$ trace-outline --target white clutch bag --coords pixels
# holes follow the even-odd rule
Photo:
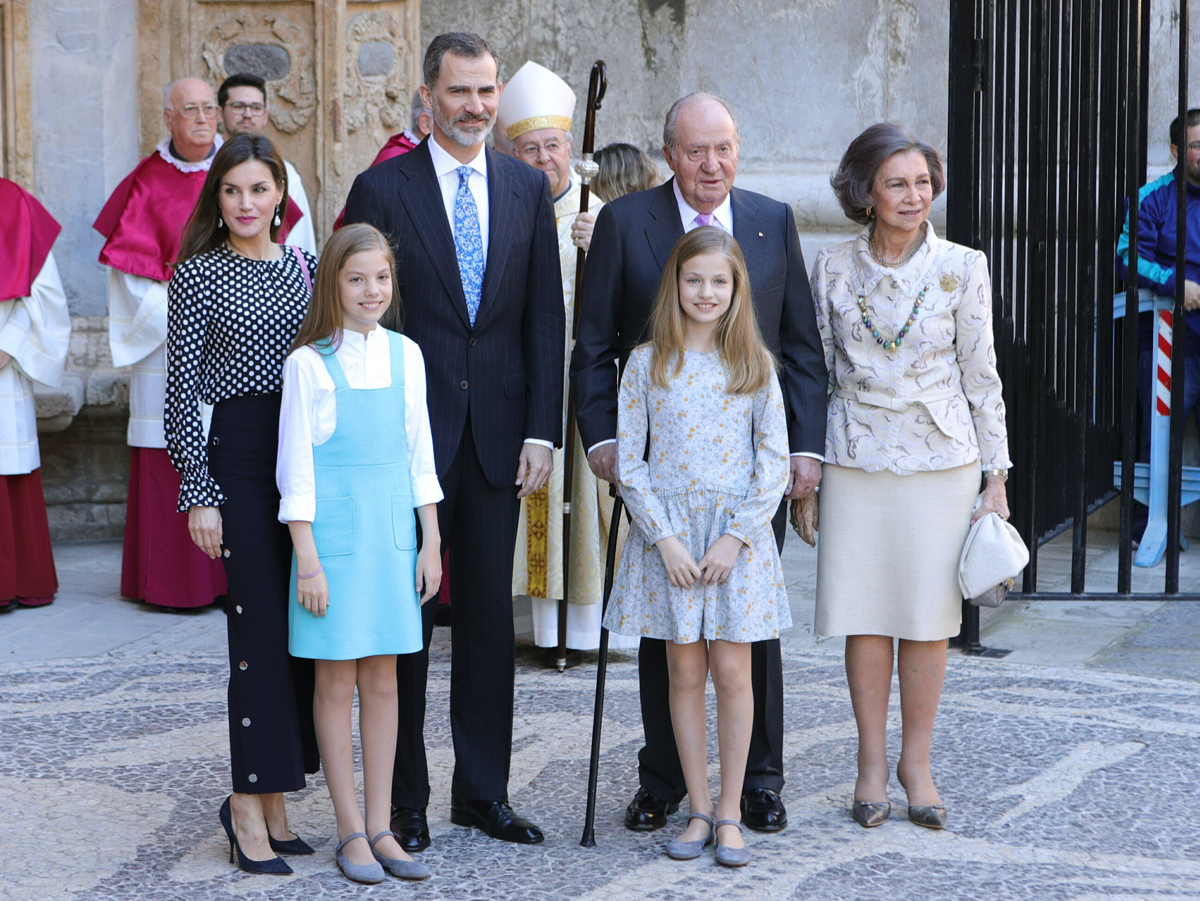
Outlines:
[[[1029,553],[1016,529],[994,512],[983,516],[971,526],[960,557],[958,582],[963,596],[977,606],[998,607],[1029,561]]]

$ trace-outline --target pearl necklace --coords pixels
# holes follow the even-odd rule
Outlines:
[[[882,266],[890,268],[897,268],[904,265],[911,260],[924,243],[924,231],[920,233],[917,240],[911,249],[900,259],[894,262],[885,260],[882,256],[878,249],[874,239],[874,232],[872,231],[869,240],[869,249],[874,260]]]
[[[896,349],[901,343],[915,321],[929,287],[928,284],[921,289],[916,298],[911,312],[904,325],[891,340],[884,338],[873,323],[868,311],[865,292],[860,292],[857,302],[860,310],[863,325],[875,339],[879,345],[889,352]]]

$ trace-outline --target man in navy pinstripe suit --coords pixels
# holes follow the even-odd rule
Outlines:
[[[478,35],[458,32],[436,36],[425,54],[421,95],[434,117],[434,133],[411,152],[367,170],[357,177],[346,204],[345,223],[367,222],[385,232],[394,248],[404,333],[419,344],[425,358],[437,471],[446,497],[439,506],[439,528],[450,554],[450,579],[454,587],[450,708],[455,758],[450,819],[457,824],[478,826],[493,837],[525,844],[543,841],[539,827],[514,813],[508,803],[515,656],[510,584],[520,498],[544,486],[551,470],[551,449],[561,443],[565,320],[555,218],[545,173],[485,148],[501,89],[494,52]],[[398,658],[399,709],[398,742],[392,790],[394,831],[406,851],[421,851],[430,844],[425,812],[430,792],[423,735],[429,640],[432,634],[434,605],[425,605],[425,651]]]

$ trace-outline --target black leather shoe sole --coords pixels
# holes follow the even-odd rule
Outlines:
[[[538,844],[544,840],[544,835],[539,833],[536,837],[522,836],[510,836],[495,832],[491,829],[484,819],[467,810],[451,808],[450,819],[453,825],[479,828],[491,837],[503,841],[522,844]]]

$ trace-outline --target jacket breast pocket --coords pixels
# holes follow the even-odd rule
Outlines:
[[[354,553],[354,503],[351,497],[316,498],[316,511],[313,526],[318,555],[322,557],[348,555]]]
[[[417,545],[415,512],[413,507],[411,494],[398,492],[392,494],[392,515],[394,539],[397,548],[403,550],[415,549]]]
[[[523,373],[519,373],[502,378],[502,387],[505,397],[512,399],[523,397],[526,392],[526,381]]]

